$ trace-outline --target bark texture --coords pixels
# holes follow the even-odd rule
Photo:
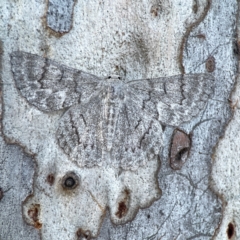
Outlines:
[[[3,0],[0,4],[1,76],[2,100],[2,132],[0,142],[0,239],[27,239],[88,239],[94,237],[98,239],[170,239],[232,239],[238,236],[237,227],[240,221],[237,209],[238,203],[236,185],[239,167],[237,159],[238,141],[236,134],[239,125],[238,115],[238,83],[232,100],[233,106],[229,104],[229,98],[237,76],[237,61],[238,53],[236,31],[238,5],[236,0],[214,0],[186,1],[180,0],[156,1],[152,0],[136,1],[93,1],[53,1]],[[167,83],[171,84],[172,76],[186,74],[194,80],[196,76],[212,76],[214,80],[214,94],[207,94],[200,108],[199,96],[203,97],[202,88],[194,84],[187,89],[187,81],[180,82],[185,78],[177,77],[175,86],[180,85],[181,93],[187,90],[192,97],[181,109],[171,103],[176,98],[176,88],[168,98],[169,109],[157,102],[158,117],[154,121],[156,131],[146,131],[149,136],[157,135],[162,138],[158,142],[157,156],[151,157],[144,163],[136,164],[138,158],[133,154],[130,163],[138,168],[124,167],[119,168],[112,164],[88,166],[79,164],[71,155],[63,152],[56,139],[56,130],[64,124],[64,138],[68,145],[75,146],[73,136],[78,131],[79,118],[70,118],[78,113],[79,106],[70,109],[67,125],[61,118],[64,113],[62,106],[70,107],[76,99],[80,107],[79,96],[72,89],[76,89],[77,83],[71,81],[70,75],[64,75],[58,68],[64,69],[61,64],[72,70],[67,74],[79,74],[73,68],[103,78],[110,75],[118,75],[127,82],[138,79],[151,79],[134,85],[142,88],[139,93],[144,103],[153,103],[149,94],[145,99],[144,90],[163,91],[160,100],[168,93]],[[39,86],[45,90],[39,95],[37,79],[41,63],[45,72]],[[144,115],[139,109],[136,113],[133,105],[131,124],[136,121],[137,115]],[[120,85],[113,84],[107,93],[111,95]],[[233,121],[229,123],[225,137],[224,130],[232,115],[232,108],[234,108]],[[112,107],[112,98],[99,97],[106,102]],[[110,150],[112,141],[108,134],[106,146]],[[67,79],[62,86],[57,80],[62,73],[61,79]],[[26,57],[16,61],[10,59],[20,55]],[[112,111],[109,107],[110,119],[114,122]],[[30,53],[35,54],[31,61],[27,57]],[[187,109],[198,109],[196,115]],[[93,127],[96,127],[96,122],[89,120]],[[45,58],[51,59],[45,67]],[[179,116],[187,121],[177,121]],[[153,78],[158,78],[158,84],[154,83]],[[89,110],[89,115],[94,119],[93,113]],[[150,148],[151,137],[146,146]],[[85,89],[84,94],[93,94]],[[158,85],[164,78],[166,83]],[[219,140],[223,136],[216,149],[214,149]],[[205,83],[201,79],[196,83]],[[87,113],[87,102],[84,108]],[[91,107],[97,112],[98,108]]]

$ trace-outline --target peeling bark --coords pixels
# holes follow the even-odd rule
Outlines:
[[[56,32],[61,33],[65,33],[70,31],[72,27],[73,12],[75,1],[76,0],[48,0],[47,20],[47,26],[49,27]]]

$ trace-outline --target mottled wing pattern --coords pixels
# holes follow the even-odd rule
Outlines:
[[[141,93],[148,92],[149,96],[149,99],[145,101],[139,101],[138,104],[142,104],[144,110],[151,112],[154,108],[154,105],[158,113],[158,120],[165,125],[179,126],[181,123],[189,121],[192,117],[197,116],[200,111],[204,108],[209,97],[213,94],[214,90],[214,77],[209,74],[187,74],[185,75],[180,75],[169,77],[145,80],[142,80],[129,82],[129,86],[132,92],[138,91],[140,96]],[[132,94],[132,98],[134,99],[136,95]],[[137,103],[139,97],[135,99]]]
[[[114,111],[114,118],[106,118],[107,104],[107,99],[102,98],[102,93],[106,90],[103,85],[100,91],[87,102],[74,106],[67,111],[61,119],[59,125],[57,132],[57,139],[60,146],[68,156],[81,167],[91,167],[96,166],[109,165],[127,170],[135,170],[139,167],[145,165],[146,161],[159,154],[162,144],[162,128],[160,124],[157,120],[157,114],[153,115],[149,115],[147,111],[143,111],[130,97],[132,96],[126,93],[124,98],[116,98],[110,110]],[[141,95],[138,97],[148,99],[147,93],[145,96]],[[123,89],[125,93],[128,89]]]
[[[98,85],[99,79],[94,76],[59,64],[51,60],[32,54],[18,51],[11,54],[11,62],[13,75],[17,86],[21,93],[27,100],[31,104],[35,106],[40,110],[47,112],[55,111],[69,107],[80,102],[80,98],[89,98]]]
[[[147,161],[158,155],[161,149],[162,145],[162,128],[161,124],[157,120],[157,110],[152,103],[148,102],[149,98],[149,94],[146,90],[141,92],[138,90],[126,88],[125,95],[125,100],[123,101],[116,120],[117,121],[117,125],[114,138],[113,153],[112,153],[115,166],[119,166],[124,169],[128,169],[135,170],[139,167],[145,165]]]
[[[80,166],[82,167],[87,166],[85,167],[101,166],[104,160],[103,159],[104,149],[102,135],[101,131],[102,129],[102,116],[103,102],[97,94],[87,102],[79,105],[74,106],[68,110],[60,120],[57,132],[57,140],[59,145],[68,156]]]
[[[13,52],[11,56],[12,71],[17,87],[28,102],[43,111],[50,112],[70,107],[59,121],[56,137],[59,145],[66,154],[81,167],[88,167],[108,165],[134,170],[145,165],[146,161],[158,156],[162,145],[162,124],[167,125],[178,126],[182,123],[188,121],[203,109],[214,88],[214,78],[208,74],[191,74],[143,80],[132,81],[125,83],[118,80],[114,81],[102,80],[92,75],[66,67],[48,59],[24,52]]]
[[[114,153],[113,159],[124,169],[133,169],[144,165],[146,161],[159,154],[162,144],[162,127],[160,123],[167,125],[178,126],[182,123],[190,120],[200,112],[204,107],[208,99],[212,94],[214,90],[214,78],[208,74],[190,74],[186,75],[182,75],[145,80],[141,80],[131,81],[126,84],[125,93],[125,98],[117,118],[117,126],[114,139],[114,149],[118,149]]]

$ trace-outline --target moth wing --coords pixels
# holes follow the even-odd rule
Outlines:
[[[132,81],[128,83],[129,91],[133,97],[133,101],[145,112],[154,117],[157,115],[158,120],[165,125],[179,126],[181,123],[189,121],[195,116],[197,116],[201,110],[205,107],[207,101],[214,91],[214,77],[209,74],[187,74],[185,75],[178,75],[176,76],[136,81]],[[141,99],[141,95],[146,97]]]
[[[97,94],[87,102],[74,106],[66,111],[63,116],[60,120],[56,135],[58,143],[61,149],[69,156],[71,160],[75,162],[81,167],[88,167],[101,166],[103,162],[102,163],[104,148],[103,143],[103,139],[101,139],[101,131],[103,101],[101,100]]]
[[[162,144],[162,128],[160,123],[149,115],[145,114],[135,103],[135,102],[130,99],[125,102],[118,116],[116,129],[114,141],[114,148],[113,158],[116,162],[115,165],[119,166],[123,169],[128,170],[135,170],[139,167],[143,167],[146,163],[146,162],[159,154]]]
[[[149,95],[148,91],[146,91],[139,89],[134,89],[126,83],[124,94],[124,99],[121,104],[116,118],[116,127],[114,135],[114,150],[112,154],[113,160],[117,161],[113,165],[119,166],[123,169],[128,170],[134,170],[145,165],[147,161],[158,155],[160,151],[162,144],[162,129],[161,125],[157,119],[157,111],[153,104],[148,104]]]
[[[42,111],[49,112],[63,109],[71,106],[89,97],[94,92],[98,85],[100,80],[96,76],[89,74],[67,67],[56,62],[36,55],[19,51],[11,53],[11,64],[13,75],[16,85],[16,86],[22,95],[30,103]]]

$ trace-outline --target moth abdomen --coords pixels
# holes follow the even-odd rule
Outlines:
[[[102,131],[106,134],[104,134],[105,144],[108,151],[110,151],[111,150],[114,137],[114,134],[116,126],[116,114],[117,106],[113,103],[112,103],[108,105],[107,110],[106,118],[104,122],[105,122],[104,130]]]

